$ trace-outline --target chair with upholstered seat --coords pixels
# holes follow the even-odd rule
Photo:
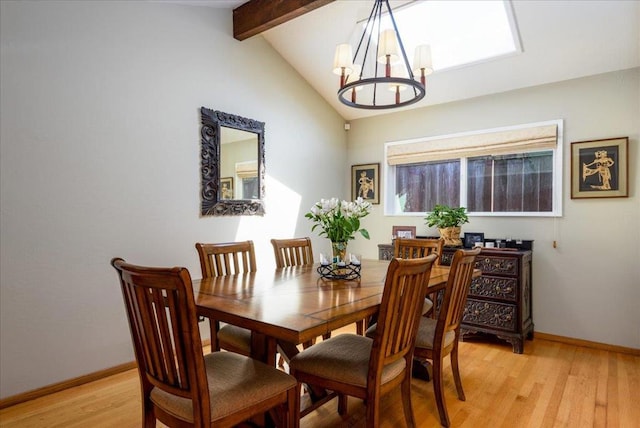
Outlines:
[[[253,242],[249,241],[222,243],[196,243],[195,246],[198,252],[203,278],[256,272],[256,262]],[[249,356],[251,352],[251,331],[247,329],[210,319],[211,337],[211,348],[213,352],[223,349]]]
[[[290,362],[290,373],[296,377],[299,382],[331,390],[338,394],[338,411],[342,416],[347,412],[347,395],[363,399],[366,405],[366,427],[379,427],[381,396],[400,386],[401,390],[404,414],[407,426],[415,426],[411,402],[411,361],[416,332],[422,313],[422,301],[426,293],[432,265],[437,256],[433,255],[428,257],[409,260],[401,259],[392,259],[389,265],[378,316],[378,333],[373,339],[355,334],[342,334],[316,344],[293,357]]]
[[[281,239],[271,239],[271,243],[274,249],[274,253],[276,262],[276,267],[279,268],[309,264],[314,264],[313,252],[310,238],[305,237],[303,238]]]
[[[283,268],[292,266],[311,265],[314,263],[313,252],[310,238],[306,237],[302,238],[280,239],[271,239],[277,268]],[[284,367],[285,356],[285,352],[280,352],[280,358],[278,364],[280,367]],[[311,346],[315,341],[311,341],[304,344],[305,348]],[[331,337],[328,333],[324,338]]]
[[[149,428],[156,426],[156,418],[169,427],[230,427],[269,411],[277,425],[296,428],[299,423],[299,385],[292,376],[251,358],[229,352],[214,352],[204,355],[198,325],[194,294],[189,273],[186,268],[154,268],[130,265],[118,257],[110,262],[118,272],[136,357],[142,396],[143,426]]]
[[[425,257],[431,254],[436,254],[437,258],[433,265],[440,265],[443,249],[444,239],[396,238],[394,241],[394,257],[399,258],[408,258]],[[423,313],[428,314],[432,310],[436,297],[436,293],[432,293],[425,301]]]
[[[433,383],[435,396],[441,424],[447,428],[450,424],[443,389],[442,374],[443,358],[450,354],[452,370],[458,397],[461,401],[466,401],[461,381],[458,360],[458,345],[460,333],[460,327],[475,265],[475,260],[480,251],[480,247],[472,250],[457,250],[454,254],[447,283],[437,319],[422,317],[419,325],[413,357],[431,360],[433,364]]]

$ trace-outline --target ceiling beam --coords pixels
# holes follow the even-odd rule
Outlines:
[[[250,0],[233,10],[233,29],[234,37],[238,40],[244,40],[255,35],[288,21],[329,3],[335,0]]]

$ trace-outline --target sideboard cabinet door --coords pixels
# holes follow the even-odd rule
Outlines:
[[[525,338],[532,339],[534,326],[532,318],[532,279],[531,275],[532,251],[528,250],[508,251],[487,249],[483,249],[476,261],[476,267],[482,271],[482,275],[472,281],[461,326],[461,338],[482,334],[490,334],[507,341],[512,345],[514,353],[522,353]],[[450,253],[449,262],[455,249],[445,249],[445,253]]]

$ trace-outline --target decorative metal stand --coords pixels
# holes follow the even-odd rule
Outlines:
[[[353,264],[349,263],[342,266],[335,264],[320,265],[317,269],[317,271],[322,278],[330,279],[353,280],[357,279],[361,277],[361,264]]]

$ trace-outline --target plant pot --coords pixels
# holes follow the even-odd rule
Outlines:
[[[444,246],[457,247],[462,246],[462,241],[460,238],[461,226],[453,227],[439,228],[440,235],[444,240]]]

